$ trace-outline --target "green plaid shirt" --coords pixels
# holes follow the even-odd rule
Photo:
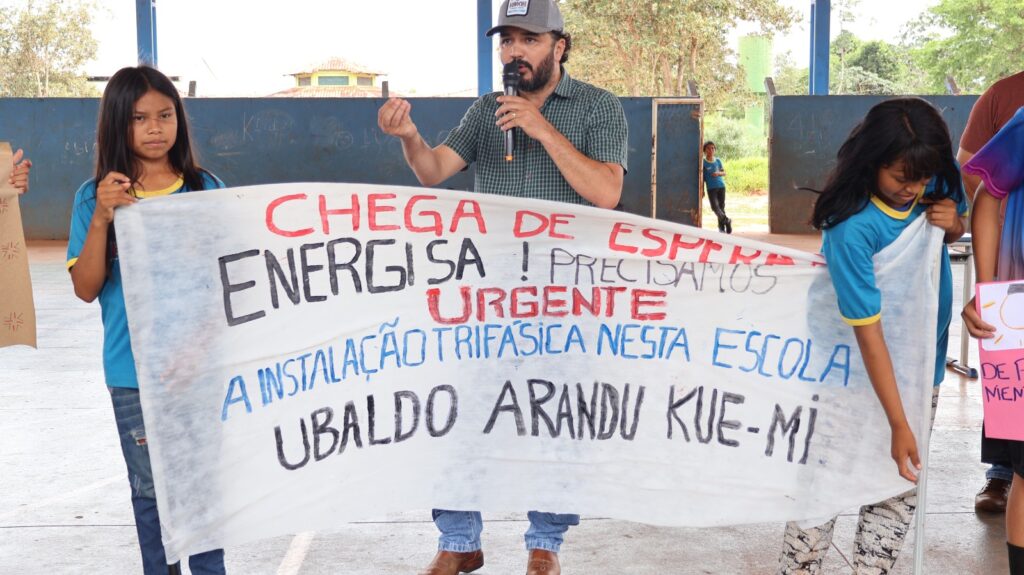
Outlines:
[[[475,188],[477,192],[557,201],[576,204],[592,205],[570,186],[542,145],[519,129],[515,129],[515,158],[510,163],[504,159],[504,134],[496,125],[497,98],[502,93],[496,92],[478,98],[443,143],[469,164],[476,163]],[[571,79],[563,68],[561,80],[541,108],[542,115],[584,155],[599,162],[616,163],[627,169],[627,125],[621,102],[611,93],[586,83]]]

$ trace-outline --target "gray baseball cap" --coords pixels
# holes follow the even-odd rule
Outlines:
[[[499,10],[497,24],[487,32],[485,36],[491,36],[506,27],[515,27],[539,34],[554,31],[562,31],[564,27],[564,21],[554,0],[504,0]]]

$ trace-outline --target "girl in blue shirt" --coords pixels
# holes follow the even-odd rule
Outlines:
[[[839,149],[837,163],[813,210],[812,225],[823,232],[823,252],[838,300],[840,315],[853,329],[870,380],[889,421],[891,432],[891,455],[901,476],[916,484],[916,471],[921,468],[916,440],[905,415],[881,321],[881,295],[875,283],[873,257],[890,244],[919,216],[945,231],[945,243],[951,243],[964,234],[967,205],[946,124],[937,109],[919,98],[896,98],[875,105]],[[854,572],[888,573],[896,561],[916,505],[916,488],[905,493],[860,509],[854,556]],[[821,526],[805,530],[792,523],[787,526],[780,573],[818,573],[831,540],[835,518]],[[939,386],[943,378],[952,301],[952,278],[948,256],[943,245],[939,292],[939,313],[932,416]]]
[[[149,67],[121,68],[110,80],[102,97],[97,128],[97,157],[95,177],[85,182],[77,191],[73,207],[67,261],[76,295],[87,303],[99,298],[104,331],[103,364],[131,486],[133,507],[145,575],[167,575],[168,567],[162,542],[147,441],[128,329],[114,227],[115,209],[150,197],[224,187],[217,178],[197,165],[192,149],[187,118],[178,92],[167,76]],[[224,574],[223,550],[214,550],[190,557],[189,566],[193,574]]]

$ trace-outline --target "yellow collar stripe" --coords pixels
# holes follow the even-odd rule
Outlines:
[[[180,189],[184,184],[184,180],[180,176],[169,186],[160,190],[148,191],[136,190],[136,195],[140,198],[148,198],[168,195]]]
[[[898,220],[905,220],[910,216],[916,206],[916,205],[923,195],[923,191],[916,196],[909,208],[904,211],[894,209],[885,203],[881,198],[876,195],[871,195],[871,202],[881,211],[888,216]]]

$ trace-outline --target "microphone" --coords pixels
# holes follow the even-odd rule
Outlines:
[[[518,68],[520,64],[518,60],[514,60],[504,65],[503,72],[504,95],[509,96],[517,96],[519,91],[519,85],[521,78]],[[514,128],[505,131],[505,161],[513,161],[514,137]]]

